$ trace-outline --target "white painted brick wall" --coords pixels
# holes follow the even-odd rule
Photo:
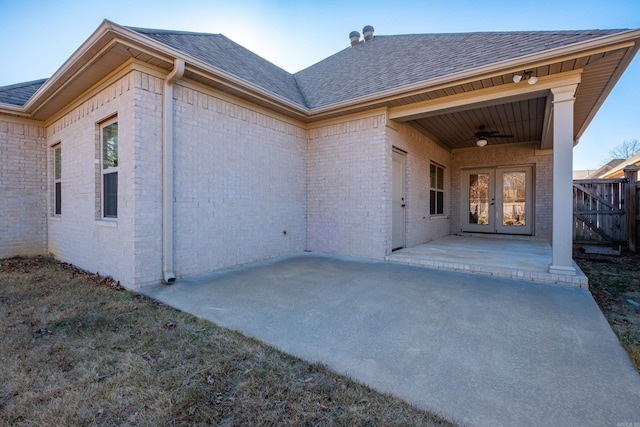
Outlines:
[[[46,165],[47,157],[44,127],[19,120],[4,117],[0,119],[0,258],[21,255],[47,254],[47,213],[46,209],[47,187]]]
[[[308,172],[308,249],[315,251],[378,259],[383,259],[391,239],[391,152],[386,140],[384,114],[354,119],[341,123],[314,128],[309,132]]]
[[[180,277],[203,273],[235,265],[301,252],[306,248],[306,136],[303,128],[235,103],[223,96],[184,87],[178,83],[175,88],[175,265],[176,275]]]
[[[49,146],[60,142],[62,149],[62,216],[49,218],[49,251],[61,260],[69,262],[89,271],[110,275],[127,287],[135,287],[134,265],[135,207],[135,168],[134,155],[136,115],[136,84],[140,85],[139,73],[132,72],[85,101],[47,127],[47,142]],[[96,189],[100,187],[96,172],[99,168],[98,124],[114,114],[118,114],[118,153],[119,159],[118,218],[116,222],[101,221],[96,209]]]
[[[139,76],[140,84],[136,84],[135,99],[135,114],[134,118],[135,136],[134,179],[132,183],[135,200],[135,234],[134,238],[135,270],[134,276],[136,286],[158,283],[162,280],[162,98],[163,80],[143,73],[136,73],[136,80]]]

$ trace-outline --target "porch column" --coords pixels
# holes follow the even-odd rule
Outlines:
[[[549,268],[549,272],[553,274],[575,275],[577,270],[573,267],[572,252],[572,237],[573,220],[572,197],[572,171],[574,108],[574,96],[577,84],[551,88],[553,99],[553,187],[552,255],[552,263]]]

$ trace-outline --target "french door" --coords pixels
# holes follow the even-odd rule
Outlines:
[[[462,207],[462,215],[461,222],[463,231],[473,232],[532,235],[533,229],[533,166],[510,166],[492,168],[472,169],[463,171]]]

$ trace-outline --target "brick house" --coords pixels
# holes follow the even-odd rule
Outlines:
[[[571,191],[572,149],[637,51],[640,30],[598,30],[374,36],[371,26],[350,34],[351,43],[344,50],[294,75],[286,72],[221,35],[133,28],[105,21],[50,79],[0,87],[0,258],[20,254],[50,254],[85,269],[113,276],[129,289],[307,250],[383,260],[395,248],[411,247],[452,234],[475,233],[520,235],[552,242],[551,273],[575,275],[571,257]]]

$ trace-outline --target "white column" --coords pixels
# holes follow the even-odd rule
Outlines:
[[[577,85],[573,84],[551,89],[553,100],[553,204],[552,263],[549,268],[549,272],[555,274],[575,275],[577,270],[573,267],[572,248],[573,209],[572,204],[572,159],[574,142],[573,137],[574,113],[574,96]]]

